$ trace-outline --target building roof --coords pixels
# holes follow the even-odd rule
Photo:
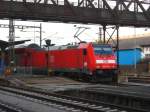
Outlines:
[[[15,45],[19,45],[24,43],[28,41],[31,41],[29,40],[23,40],[11,42],[3,41],[5,40],[0,40],[0,46],[1,50],[4,50],[8,47]]]
[[[136,38],[122,39],[119,40],[119,49],[129,49],[140,48],[144,46],[150,46],[150,36],[148,37],[144,37]]]

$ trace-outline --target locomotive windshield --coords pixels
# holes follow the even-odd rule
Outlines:
[[[109,45],[94,45],[94,50],[95,54],[112,54],[113,52],[112,51],[112,47]]]

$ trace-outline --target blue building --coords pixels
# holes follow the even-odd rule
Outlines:
[[[132,65],[137,64],[140,60],[144,59],[148,59],[146,58],[150,59],[150,36],[138,36],[137,38],[133,38],[121,39],[119,41],[119,64],[122,65]],[[112,44],[115,46],[116,44],[113,42]],[[116,52],[115,54],[117,54]]]
[[[140,48],[137,48],[133,49],[120,49],[119,52],[119,64],[122,65],[133,65],[138,63],[142,58],[142,50]],[[117,55],[117,52],[114,53]]]

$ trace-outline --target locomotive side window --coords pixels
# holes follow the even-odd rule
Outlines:
[[[96,45],[95,44],[94,49],[95,54],[112,54],[113,52],[112,51],[112,47],[111,46],[101,45]]]
[[[87,55],[87,50],[85,49],[83,49],[83,55]]]

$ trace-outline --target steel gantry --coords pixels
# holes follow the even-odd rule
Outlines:
[[[9,18],[25,20],[32,20],[53,21],[70,22],[89,23],[93,23],[105,25],[113,25],[128,26],[149,27],[150,25],[150,0],[0,0],[0,19]]]

